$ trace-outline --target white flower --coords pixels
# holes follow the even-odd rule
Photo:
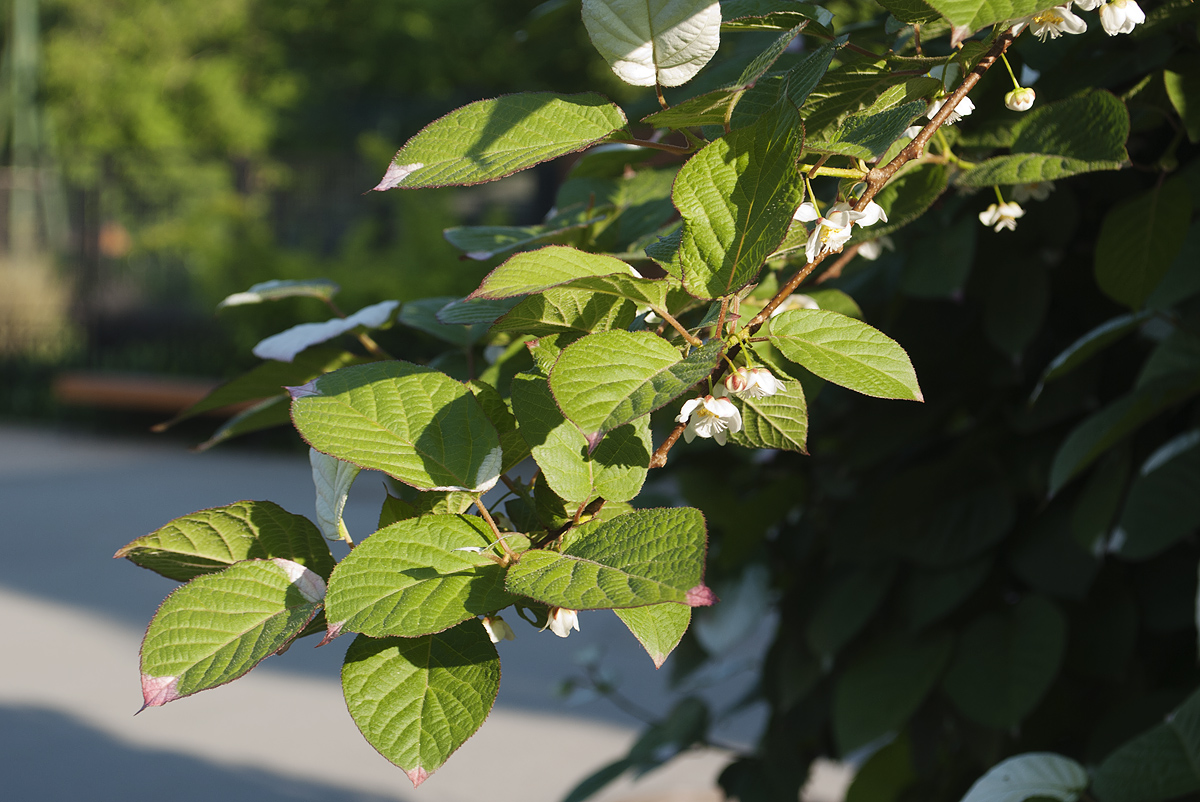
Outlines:
[[[840,251],[851,236],[854,222],[864,217],[863,213],[854,211],[845,202],[836,204],[823,217],[812,202],[806,202],[801,204],[794,215],[794,219],[804,222],[817,222],[806,243],[806,256],[809,262],[813,262],[822,253]]]
[[[1016,220],[1026,214],[1021,206],[1014,202],[1005,202],[1000,204],[991,204],[988,209],[979,214],[980,222],[986,226],[991,226],[996,233],[1005,228],[1015,230],[1016,226]]]
[[[1012,187],[1012,195],[1014,200],[1019,203],[1031,200],[1042,201],[1046,200],[1054,189],[1054,185],[1052,181],[1044,181],[1024,184],[1019,184]]]
[[[953,124],[972,113],[975,107],[973,101],[968,97],[964,96],[957,104],[946,120],[947,125]],[[932,120],[937,114],[946,102],[948,98],[941,98],[930,101],[926,116]]]
[[[1086,30],[1086,24],[1083,19],[1072,13],[1069,4],[1051,8],[1020,20],[1013,30],[1018,33],[1028,23],[1034,35],[1044,42],[1047,37],[1054,39],[1059,38],[1063,33],[1080,34]]]
[[[718,397],[725,397],[729,392],[740,397],[760,398],[770,396],[775,394],[783,389],[784,382],[778,379],[768,370],[764,368],[753,368],[739,367],[724,379],[723,384],[718,387],[716,392]]]
[[[1074,5],[1081,10],[1088,11],[1094,10],[1104,3],[1106,0],[1075,0]]]
[[[808,295],[800,293],[794,293],[790,295],[771,313],[770,317],[774,317],[786,311],[802,309],[820,309],[819,305],[815,299]]]
[[[502,640],[515,640],[516,636],[511,627],[499,616],[489,617],[485,616],[482,620],[483,625],[492,643],[498,643]]]
[[[872,200],[868,202],[864,208],[858,213],[862,216],[855,221],[859,226],[869,226],[881,221],[888,222],[888,219],[882,207]]]
[[[570,609],[558,607],[551,607],[549,613],[546,625],[554,634],[562,638],[568,637],[571,630],[580,631],[577,611]]]
[[[1099,6],[1099,12],[1102,26],[1109,36],[1114,36],[1121,33],[1131,33],[1137,24],[1145,22],[1145,14],[1135,0],[1113,0]]]
[[[880,257],[885,249],[895,251],[895,246],[894,242],[889,236],[885,235],[877,239],[861,243],[858,250],[858,255],[872,262]]]
[[[675,421],[688,424],[684,431],[685,441],[690,443],[697,435],[703,438],[712,438],[720,445],[724,445],[727,438],[727,432],[736,433],[742,429],[741,415],[736,406],[726,398],[718,398],[709,395],[688,400],[684,405]]]
[[[1036,93],[1032,88],[1022,87],[1013,90],[1006,94],[1005,99],[1005,106],[1012,111],[1023,112],[1031,108],[1035,101]]]

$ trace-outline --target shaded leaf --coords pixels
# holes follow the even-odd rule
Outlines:
[[[371,329],[382,327],[389,322],[399,302],[395,301],[385,301],[364,308],[345,318],[334,318],[321,323],[303,323],[264,339],[254,346],[252,353],[260,358],[291,363],[299,353],[310,347],[327,341],[361,327]]]
[[[1157,802],[1200,791],[1200,768],[1195,757],[1200,754],[1200,691],[1191,695],[1180,707],[1168,714],[1163,722],[1122,745],[1102,762],[1094,774],[1093,791],[1102,802]]]
[[[340,289],[339,285],[327,279],[316,279],[312,280],[274,280],[255,284],[245,291],[229,295],[218,304],[218,309],[230,306],[253,304],[292,297],[309,297],[327,301],[331,300]]]
[[[1039,752],[1018,755],[1000,762],[972,785],[962,802],[1023,802],[1031,798],[1042,798],[1073,802],[1085,791],[1090,781],[1087,771],[1075,761],[1055,753]]]
[[[1185,241],[1192,212],[1190,193],[1183,181],[1175,180],[1161,183],[1147,193],[1113,207],[1106,215],[1100,229],[1095,251],[1095,278],[1101,290],[1112,299],[1133,308],[1141,307],[1167,273]]]

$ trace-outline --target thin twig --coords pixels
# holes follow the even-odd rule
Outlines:
[[[633,139],[610,139],[609,142],[620,144],[630,144],[638,146],[662,151],[676,155],[686,155],[694,152],[695,148],[690,145],[686,146],[674,145],[647,140]]]
[[[820,284],[828,280],[834,279],[840,276],[846,265],[850,263],[857,254],[862,243],[855,243],[844,250],[839,258],[826,270],[814,280],[814,284]]]
[[[670,107],[663,94],[661,84],[656,81],[655,86],[656,96],[659,103],[663,110],[669,109]]]
[[[475,497],[474,502],[476,508],[491,528],[506,555],[510,560],[514,560],[516,556],[507,543],[505,537],[500,531],[490,513],[482,502],[480,497]]]
[[[664,309],[654,307],[653,312],[674,328],[675,328],[691,346],[699,346],[703,344],[701,340],[688,332],[677,320]]]

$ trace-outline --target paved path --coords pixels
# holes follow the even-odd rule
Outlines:
[[[653,711],[668,709],[675,699],[644,653],[614,615],[596,612],[581,616],[582,631],[565,641],[521,626],[517,642],[500,644],[504,675],[497,707],[477,734],[416,792],[401,772],[375,753],[356,731],[344,707],[337,678],[344,644],[311,650],[304,641],[234,683],[133,717],[140,703],[136,652],[147,621],[174,583],[110,556],[118,547],[181,514],[246,498],[270,499],[295,512],[312,516],[311,476],[304,458],[223,450],[194,455],[172,442],[108,440],[0,425],[0,534],[5,549],[0,565],[0,606],[6,623],[0,666],[0,785],[6,798],[25,800],[204,800],[272,802],[287,800],[420,800],[424,802],[554,802],[590,771],[624,754],[639,728],[602,699],[571,707],[549,693],[583,650],[604,649],[604,664],[619,674],[629,695]],[[728,756],[708,751],[689,756],[637,782],[621,781],[596,798],[604,802],[707,802],[721,798],[711,789]],[[381,483],[364,474],[355,486],[347,512],[348,527],[358,536],[371,532],[383,492]],[[725,726],[726,738],[746,738],[756,728],[754,712]],[[811,798],[834,799],[845,778],[834,773]]]

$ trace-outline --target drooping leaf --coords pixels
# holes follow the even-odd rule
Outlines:
[[[1200,430],[1191,430],[1173,439],[1149,457],[1130,487],[1127,499],[1112,540],[1114,549],[1121,557],[1131,560],[1144,560],[1153,557],[1194,532],[1200,524],[1200,496],[1196,493],[1200,480]]]
[[[922,401],[923,397],[912,365],[905,351],[895,342],[877,330],[862,322],[831,311],[806,309],[785,312],[770,320],[770,342],[788,358],[824,379],[869,396]]]
[[[342,671],[342,687],[349,713],[368,742],[388,760],[403,769],[416,787],[435,771],[482,725],[493,705],[499,689],[500,665],[496,650],[479,621],[469,621],[444,632],[410,639],[400,638],[373,639],[359,635],[347,651]]]
[[[537,243],[551,240],[573,231],[604,221],[607,214],[589,208],[586,204],[577,204],[561,211],[542,224],[530,226],[463,226],[448,228],[443,231],[444,238],[453,246],[463,251],[466,257],[478,261],[486,260],[503,253],[519,249],[523,250]]]
[[[615,613],[646,650],[657,668],[661,668],[667,658],[682,639],[691,621],[691,608],[684,605],[668,603],[640,607],[616,609]]]
[[[735,292],[756,278],[764,262],[782,240],[803,197],[802,185],[797,179],[796,163],[803,143],[803,130],[794,106],[783,101],[752,126],[734,131],[708,145],[681,167],[671,196],[684,221],[680,255],[685,286],[695,297],[714,298]]]
[[[690,80],[715,54],[720,43],[721,5],[713,0],[583,0],[583,21],[594,46],[609,63],[616,75],[624,81],[635,86],[678,86]]]
[[[309,297],[327,301],[331,300],[340,289],[339,285],[327,279],[316,279],[312,280],[274,280],[255,284],[245,291],[229,295],[218,304],[218,309],[230,306],[253,304],[292,297]]]
[[[321,323],[306,323],[298,325],[260,341],[251,351],[259,358],[291,363],[298,354],[310,347],[327,341],[361,327],[368,329],[379,328],[389,322],[399,302],[395,301],[385,301],[364,308],[345,318],[334,318]]]
[[[648,416],[612,430],[590,454],[587,440],[577,427],[566,419],[556,404],[546,380],[535,376],[519,375],[513,379],[512,392],[514,409],[520,422],[520,432],[547,482],[562,499],[579,505],[599,496],[611,501],[628,501],[638,494],[645,480],[652,449]]]
[[[485,492],[498,480],[503,456],[497,432],[466,387],[437,371],[403,362],[380,362],[347,368],[319,378],[299,388],[291,388],[293,420],[302,437],[319,451],[365,468],[379,470],[419,489]]]
[[[342,517],[350,487],[361,470],[359,466],[339,460],[310,448],[309,455],[316,495],[316,512],[318,525],[323,535],[330,540],[351,540]]]
[[[442,319],[441,313],[447,306],[460,300],[452,297],[433,297],[409,301],[404,303],[397,318],[398,322],[431,335],[443,341],[462,348],[468,347],[480,339],[488,330],[490,321],[474,322],[468,326],[457,323],[448,323]]]
[[[703,582],[706,535],[703,515],[693,508],[641,509],[589,527],[565,546],[561,554],[546,550],[526,551],[508,573],[506,586],[509,591],[550,605],[579,610],[639,607],[666,602],[698,606],[711,605],[716,598]]]
[[[873,754],[856,772],[852,782],[847,790],[844,802],[898,802],[902,792],[917,780],[910,741],[906,734],[901,733],[896,739]]]
[[[1049,481],[1049,494],[1053,495],[1106,451],[1147,422],[1174,405],[1200,392],[1200,376],[1184,374],[1163,377],[1138,388],[1085,419],[1073,429],[1059,448],[1052,463]]]
[[[1036,400],[1045,384],[1070,372],[1115,342],[1134,330],[1148,318],[1147,313],[1121,315],[1111,319],[1087,332],[1055,357],[1044,370],[1030,400]]]
[[[145,707],[154,707],[236,679],[291,642],[321,608],[326,583],[312,571],[291,560],[276,558],[268,560],[246,560],[193,580],[171,592],[149,624],[142,646],[140,666]]]
[[[262,401],[239,413],[227,421],[220,427],[205,441],[196,446],[196,451],[203,452],[229,439],[249,433],[290,423],[288,397],[285,393]]]
[[[954,26],[967,27],[973,32],[992,24],[1031,15],[1043,9],[1043,0],[927,0],[928,4],[948,19]]]
[[[564,95],[543,92],[514,94],[475,102],[451,112],[426,126],[397,152],[376,190],[476,184],[497,179],[563,155],[581,150],[625,126],[625,116],[617,106],[597,94]]]
[[[470,618],[508,606],[516,600],[504,590],[504,569],[485,554],[495,537],[482,518],[463,515],[430,515],[400,521],[372,534],[340,562],[330,578],[325,610],[332,636],[348,630],[374,637],[415,637],[448,629]]]
[[[1060,800],[1058,802],[1075,802],[1088,787],[1090,779],[1086,770],[1074,760],[1054,753],[1041,752],[1021,754],[1007,759],[994,766],[982,777],[973,784],[962,802],[1023,802],[1031,798]]]
[[[553,288],[524,299],[511,310],[496,321],[491,332],[512,332],[540,337],[559,334],[582,334],[615,329],[624,329],[632,323],[636,313],[636,304],[623,298],[610,295],[598,295],[586,290],[563,288]]]
[[[1183,123],[1189,140],[1193,143],[1200,141],[1200,102],[1196,101],[1200,94],[1200,59],[1193,54],[1189,54],[1178,60],[1176,68],[1165,70],[1163,74],[1164,84],[1170,101]]]
[[[953,640],[949,633],[940,633],[920,640],[897,640],[877,647],[855,658],[839,677],[833,695],[833,727],[839,750],[844,755],[883,736],[901,730],[935,686],[953,651]]]
[[[834,14],[822,6],[795,0],[726,0],[722,4],[722,13],[725,18],[721,28],[729,30],[789,29],[808,19],[822,34],[828,34]]]
[[[994,157],[960,175],[957,180],[960,185],[983,188],[995,184],[1021,184],[1056,180],[1084,172],[1121,169],[1128,159],[1124,146],[1129,134],[1129,117],[1124,104],[1109,92],[1101,90],[1089,91],[1030,111],[1019,123],[1009,155]]]
[[[1095,796],[1103,802],[1157,802],[1200,791],[1200,770],[1195,757],[1200,754],[1200,692],[1195,692],[1179,707],[1167,715],[1164,721],[1127,742],[1110,754],[1095,771],[1093,789]]]
[[[296,355],[291,362],[266,361],[247,372],[219,386],[203,398],[170,420],[155,426],[154,431],[162,431],[179,422],[203,413],[233,405],[272,397],[285,395],[284,387],[302,384],[320,375],[354,363],[361,359],[348,352],[333,348],[312,348]]]
[[[126,558],[138,565],[175,580],[186,581],[203,574],[214,573],[243,560],[281,558],[306,566],[322,577],[328,577],[334,566],[334,560],[318,529],[305,517],[292,514],[270,501],[243,501],[223,507],[202,510],[175,519],[154,532],[134,540],[117,551],[113,558]]]
[[[677,349],[658,336],[648,332],[609,331],[586,336],[566,348],[550,373],[549,382],[557,404],[569,420],[575,424],[593,447],[605,433],[662,407],[708,375],[719,359],[723,346],[720,341],[712,341],[696,349],[683,359]]]
[[[983,725],[1005,729],[1018,725],[1037,706],[1057,674],[1065,651],[1067,626],[1065,617],[1053,603],[1041,596],[1029,595],[1005,613],[987,613],[973,621],[959,636],[954,658],[947,672],[943,686],[949,697],[965,716]]]
[[[754,448],[770,448],[807,453],[806,443],[808,424],[807,406],[802,385],[797,381],[785,381],[782,390],[773,395],[760,398],[730,398],[741,414],[742,430],[728,436],[733,443]]]
[[[1102,223],[1095,251],[1095,276],[1098,285],[1104,293],[1117,302],[1136,309],[1141,307],[1167,273],[1186,238],[1192,210],[1190,194],[1184,181],[1175,180],[1161,183],[1146,193],[1115,206],[1106,215]]]

